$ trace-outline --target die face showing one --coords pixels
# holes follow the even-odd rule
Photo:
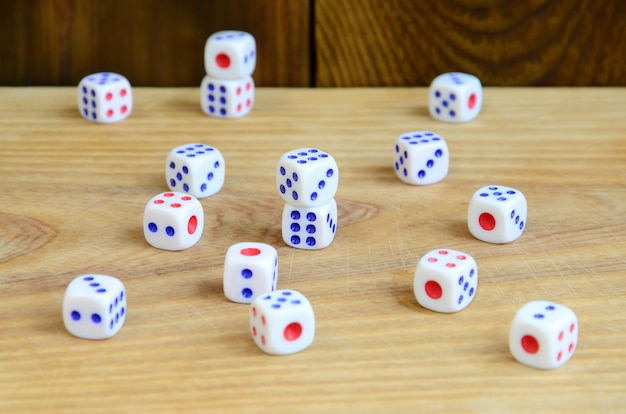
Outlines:
[[[337,191],[339,173],[337,163],[331,155],[315,148],[300,148],[288,152],[282,155],[278,162],[277,169],[276,182],[279,193],[285,202],[298,207],[314,207],[326,204],[334,197]]]
[[[225,161],[220,151],[213,147],[199,143],[192,143],[179,146],[171,150],[166,159],[166,179],[170,190],[175,191],[188,193],[198,198],[204,198],[215,194],[222,188],[225,178]]]
[[[126,314],[126,294],[123,283],[118,279],[110,276],[94,274],[87,274],[76,278],[66,287],[63,303],[63,319],[66,329],[74,336],[86,339],[104,339],[114,336],[120,329],[124,323]]]
[[[478,281],[478,270],[475,260],[468,254],[450,249],[435,249],[423,256],[418,263],[414,277],[414,293],[419,304],[428,309],[439,312],[448,313],[460,311],[469,305],[473,300],[476,294]]]
[[[331,199],[327,204],[320,206],[307,208],[295,207],[289,204],[285,204],[282,217],[282,237],[286,244],[292,247],[308,250],[318,250],[329,246],[335,237],[337,225],[337,205],[335,200]]]
[[[442,74],[436,77],[431,83],[429,91],[429,108],[431,116],[437,120],[454,123],[472,121],[479,113],[482,106],[482,86],[480,81],[477,77],[465,73],[453,72]]]
[[[213,77],[224,79],[238,79],[250,76],[254,71],[256,63],[256,43],[254,37],[249,33],[241,31],[227,30],[214,33],[208,38],[205,47],[204,57],[206,73]]]
[[[153,197],[145,206],[143,219],[144,235],[148,243],[156,248],[173,251],[186,249],[194,245],[200,239],[204,225],[204,215],[201,203],[193,196],[178,192],[165,192]]]
[[[527,202],[522,192],[516,189],[499,185],[490,185],[477,190],[472,197],[468,210],[468,227],[471,234],[479,240],[492,243],[510,243],[521,236],[526,225],[527,215]]]
[[[528,303],[519,309],[512,322],[509,340],[509,348],[514,358],[523,364],[540,369],[551,369],[558,368],[571,358],[576,348],[578,337],[578,321],[575,313],[567,307],[552,302],[540,300]]]
[[[241,79],[233,80],[227,80],[205,76],[201,84],[201,107],[204,113],[210,116],[220,118],[239,118],[249,113],[254,105],[255,87],[253,79],[249,76]]]
[[[278,269],[278,255],[276,249],[268,244],[251,242],[243,242],[231,245],[226,254],[224,268],[223,288],[225,296],[231,301],[239,303],[250,303],[259,295],[274,291],[277,283]]]
[[[253,340],[260,349],[267,353],[275,355],[283,355],[292,354],[303,350],[312,344],[315,334],[315,319],[313,309],[307,298],[299,292],[292,290],[278,290],[271,293],[257,297],[252,303],[250,309],[250,327]]]
[[[130,115],[133,106],[132,95],[132,90],[129,81],[123,76],[115,73],[105,72],[85,76],[79,83],[78,88],[78,103],[79,111],[84,118],[93,122],[100,123],[112,123],[120,121],[124,119]]]
[[[435,183],[442,180],[447,175],[449,166],[449,154],[448,147],[444,139],[435,133],[428,131],[414,131],[399,136],[396,141],[395,145],[394,162],[395,160],[394,168],[397,176],[406,183],[414,185],[426,185]]]

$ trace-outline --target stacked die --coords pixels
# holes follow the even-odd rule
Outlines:
[[[282,236],[286,244],[293,247],[310,250],[322,249],[328,246],[333,240],[336,232],[337,222],[337,205],[334,199],[338,186],[338,167],[333,157],[329,154],[314,148],[301,148],[287,152],[279,159],[277,167],[276,183],[280,195],[286,203],[283,210],[282,219]]]
[[[256,62],[256,43],[254,38],[251,34],[241,31],[226,30],[217,32],[209,36],[205,45],[204,59],[206,74],[201,84],[201,108],[207,115],[222,118],[236,118],[241,117],[249,113],[254,103],[254,82],[251,76],[255,68]]]

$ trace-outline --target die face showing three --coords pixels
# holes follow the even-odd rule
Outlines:
[[[223,79],[238,79],[250,76],[254,71],[256,64],[256,43],[254,37],[249,33],[241,31],[229,30],[214,33],[210,35],[205,44],[204,57],[205,67],[206,73],[213,77]]]
[[[68,332],[77,337],[88,339],[104,339],[114,336],[121,328],[124,323],[126,314],[126,294],[123,283],[118,279],[110,276],[95,274],[87,274],[76,278],[66,287],[63,303],[63,321]]]
[[[473,195],[468,210],[468,227],[471,234],[478,239],[486,242],[502,244],[512,242],[521,236],[526,226],[527,214],[527,202],[522,192],[514,188],[498,185],[491,185],[480,188]]]
[[[132,95],[132,90],[129,81],[123,76],[115,73],[105,72],[85,76],[79,83],[78,88],[78,105],[79,111],[84,118],[93,122],[100,123],[112,123],[120,121],[124,119],[130,115],[133,106]]]
[[[552,369],[560,367],[572,357],[578,341],[578,321],[574,312],[567,307],[552,302],[540,300],[528,303],[519,309],[512,322],[509,339],[509,348],[514,358],[523,364],[540,369]]]
[[[325,248],[331,244],[336,233],[337,223],[337,205],[335,200],[331,198],[330,202],[320,206],[306,208],[293,206],[289,204],[285,204],[282,216],[282,237],[286,244],[292,247],[310,250],[315,250]]]
[[[269,354],[278,355],[292,354],[303,350],[312,344],[315,334],[315,319],[313,309],[308,299],[302,293],[292,290],[278,290],[271,293],[257,297],[250,306],[250,328],[253,340],[260,349]]]
[[[255,86],[253,78],[249,76],[239,79],[230,80],[217,78],[208,75],[203,78],[200,88],[201,94],[200,100],[202,109],[204,113],[210,116],[221,118],[236,118],[244,116],[250,112],[254,104],[255,90]]]
[[[426,185],[435,183],[442,180],[447,175],[449,166],[449,153],[447,144],[443,138],[433,132],[427,131],[416,131],[403,134],[398,137],[395,144],[394,161],[394,169],[398,177],[406,183],[414,185]]]
[[[144,235],[148,243],[156,248],[173,251],[186,249],[192,246],[200,239],[204,225],[204,215],[202,206],[198,199],[188,194],[177,192],[165,192],[153,197],[145,206],[143,220]]]
[[[478,270],[475,260],[468,254],[455,250],[443,248],[433,250],[422,257],[418,263],[414,277],[414,291],[416,299],[421,306],[434,311],[445,313],[457,312],[468,306],[473,300],[476,294],[478,281]]]
[[[470,121],[478,115],[482,106],[482,86],[480,80],[476,77],[469,74],[456,72],[440,74],[432,81],[429,90],[429,110],[432,117],[440,121],[456,123]]]
[[[208,197],[216,193],[222,188],[225,178],[225,161],[220,151],[213,147],[199,143],[192,143],[179,146],[171,150],[166,159],[165,172],[167,183],[171,191],[184,192],[190,194],[198,198]]]
[[[252,242],[243,242],[231,245],[226,254],[224,267],[223,288],[225,296],[231,301],[239,303],[250,303],[260,295],[274,291],[276,287],[278,274],[278,255],[276,249],[268,244]]]

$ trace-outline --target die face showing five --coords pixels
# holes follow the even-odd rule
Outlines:
[[[331,198],[331,201],[321,206],[307,208],[295,207],[289,204],[285,204],[282,217],[282,237],[286,244],[292,247],[309,250],[318,250],[329,246],[332,242],[336,233],[337,223],[337,205],[335,200]]]
[[[526,225],[527,215],[527,202],[522,192],[516,189],[499,185],[488,185],[477,190],[472,197],[468,210],[468,227],[471,234],[478,239],[489,243],[510,243],[521,236]]]
[[[260,349],[269,354],[278,355],[292,354],[303,350],[312,344],[315,334],[315,319],[313,309],[307,298],[299,292],[292,290],[278,290],[271,293],[257,297],[252,303],[250,309],[250,327],[253,340]]]
[[[436,77],[431,83],[429,91],[429,110],[432,117],[441,121],[456,123],[470,121],[478,115],[482,106],[482,86],[480,80],[476,77],[469,74],[456,72],[442,74]]]
[[[428,131],[415,131],[403,134],[398,137],[395,144],[394,167],[397,176],[406,183],[414,185],[426,185],[435,183],[442,180],[447,175],[449,166],[449,154],[448,147],[444,139],[435,133]]]
[[[201,86],[201,99],[200,99],[202,111],[209,116],[220,118],[239,118],[249,113],[254,105],[255,89],[254,80],[249,76],[240,79],[230,80],[216,78],[207,75],[203,79]]]
[[[123,76],[115,73],[105,72],[85,76],[79,83],[78,88],[78,105],[79,111],[84,118],[93,122],[100,123],[112,123],[120,121],[124,119],[130,115],[133,106],[132,95],[132,90],[129,81]]]
[[[540,369],[551,369],[558,368],[571,358],[576,348],[578,337],[578,321],[574,312],[567,307],[547,301],[540,300],[528,303],[519,309],[512,322],[509,339],[509,348],[514,358],[523,364]]]
[[[414,277],[414,291],[416,299],[421,306],[434,311],[445,313],[457,312],[468,306],[473,300],[476,294],[478,281],[478,270],[475,260],[468,254],[453,249],[435,249],[423,256],[418,263]]]
[[[274,291],[276,287],[278,274],[278,255],[276,249],[268,244],[251,242],[243,242],[231,245],[226,254],[224,268],[223,288],[225,296],[231,301],[239,303],[250,303],[260,295]]]
[[[288,152],[282,155],[278,162],[276,178],[276,182],[279,193],[285,202],[297,207],[314,207],[326,204],[334,197],[337,191],[339,173],[337,164],[331,155],[315,148],[300,148]]]
[[[213,77],[224,79],[237,79],[246,77],[252,75],[256,64],[256,43],[254,37],[249,33],[241,31],[226,30],[214,33],[208,38],[205,45],[204,58],[206,73]]]
[[[225,178],[225,161],[220,151],[213,147],[199,143],[192,143],[180,146],[171,150],[166,159],[165,173],[168,186],[173,191],[184,192],[192,195],[198,198],[204,198],[215,194],[222,188]]]
[[[148,243],[154,247],[166,250],[181,250],[191,247],[200,239],[204,225],[204,215],[202,206],[198,199],[188,194],[176,192],[165,192],[153,197],[145,206],[143,220],[144,235]]]
[[[118,279],[110,276],[95,274],[87,274],[76,278],[66,287],[63,303],[63,321],[68,332],[77,337],[88,339],[104,339],[114,336],[120,329],[124,323],[126,314],[126,294],[123,283]]]

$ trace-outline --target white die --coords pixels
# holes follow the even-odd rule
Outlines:
[[[470,202],[468,210],[468,227],[471,234],[479,240],[492,243],[509,243],[520,237],[526,225],[527,215],[527,202],[522,192],[513,188],[497,185],[489,185],[481,188],[474,193]]]
[[[514,358],[523,364],[540,369],[553,369],[561,366],[571,358],[577,345],[578,335],[578,321],[575,313],[567,307],[547,301],[540,300],[528,303],[519,309],[512,322],[509,340],[509,348]]]
[[[171,150],[166,159],[165,173],[168,186],[173,191],[184,192],[192,195],[198,198],[203,198],[208,197],[216,193],[222,188],[225,178],[225,161],[220,151],[213,147],[199,143],[192,143],[179,146]]]
[[[269,354],[278,355],[292,354],[303,350],[312,344],[315,334],[315,319],[313,309],[308,299],[299,292],[292,290],[278,290],[271,293],[257,297],[252,303],[250,309],[250,327],[253,340],[260,349]]]
[[[93,122],[100,123],[112,123],[120,121],[124,119],[130,115],[133,106],[132,95],[132,90],[129,81],[123,76],[116,73],[104,72],[86,76],[79,82],[78,89],[78,105],[79,111],[84,118]]]
[[[276,182],[279,193],[285,202],[298,207],[314,207],[326,204],[334,197],[337,191],[339,173],[337,164],[331,155],[315,148],[301,148],[284,153],[279,160],[277,167]]]
[[[275,290],[278,276],[278,255],[276,249],[268,244],[251,242],[243,242],[231,245],[226,254],[224,267],[223,288],[225,296],[231,301],[241,303],[251,303],[258,295],[267,293]]]
[[[399,136],[396,141],[394,154],[395,160],[394,168],[397,176],[403,181],[409,184],[418,185],[425,185],[435,183],[442,180],[447,174],[449,166],[449,151],[445,140],[437,134],[427,131],[413,131]]]
[[[431,82],[429,92],[429,108],[431,116],[437,120],[456,123],[469,121],[473,119],[479,114],[482,104],[482,86],[480,81],[477,77],[465,73],[453,72],[439,75]]]
[[[331,244],[335,236],[337,225],[337,206],[336,202],[333,198],[331,201],[321,206],[306,208],[296,207],[286,203],[283,209],[282,222],[282,237],[286,244],[292,247],[309,250],[316,250],[324,248]]]
[[[165,192],[155,196],[145,205],[143,220],[144,235],[147,242],[156,248],[175,251],[191,247],[200,239],[204,224],[204,215],[202,206],[198,199],[188,194],[177,192]]]
[[[239,118],[249,113],[254,105],[254,93],[255,87],[253,79],[249,76],[241,79],[231,80],[227,80],[211,77],[207,75],[203,79],[201,86],[201,107],[204,113],[210,116],[221,118]]]
[[[207,74],[213,77],[224,79],[238,79],[250,76],[254,71],[256,63],[256,43],[254,38],[250,33],[239,31],[227,30],[214,33],[206,40],[204,55],[205,69]]]
[[[104,339],[114,336],[120,329],[124,323],[126,314],[126,295],[123,283],[118,279],[110,276],[95,274],[88,274],[77,277],[67,286],[63,301],[63,321],[68,332],[77,337],[88,339]]]
[[[437,312],[448,313],[460,311],[469,305],[475,297],[478,283],[478,270],[475,260],[468,254],[450,249],[435,249],[423,256],[418,263],[414,277],[414,294],[419,304],[424,307]]]

